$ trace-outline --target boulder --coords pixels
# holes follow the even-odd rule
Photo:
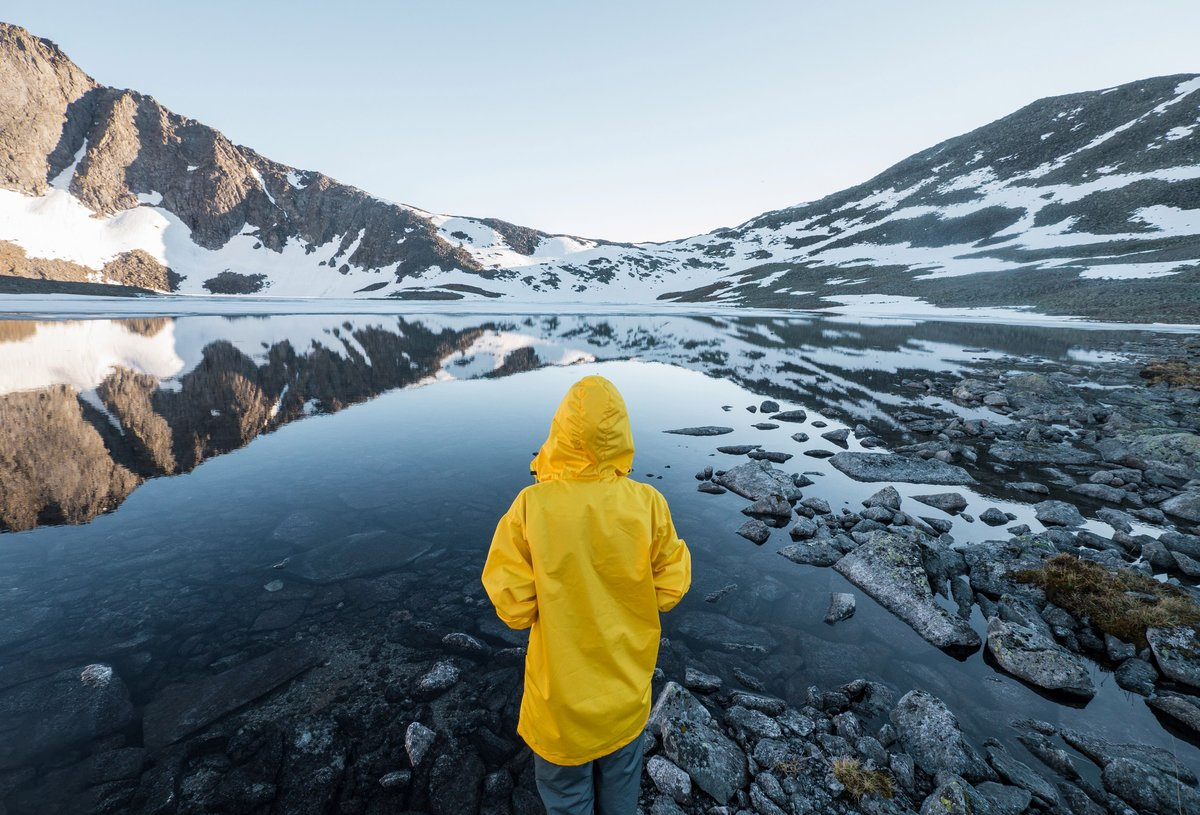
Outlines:
[[[1168,499],[1157,506],[1164,512],[1200,525],[1200,490],[1191,490]]]
[[[922,690],[911,690],[897,702],[890,715],[891,722],[904,749],[919,767],[933,777],[940,772],[949,772],[975,782],[995,779],[994,773],[976,750],[964,738],[956,717],[941,700]]]
[[[789,501],[798,500],[801,496],[800,490],[795,487],[790,477],[785,473],[772,467],[769,461],[748,461],[722,473],[714,475],[713,482],[743,497],[753,501],[777,495]]]
[[[726,804],[737,791],[745,788],[749,780],[746,757],[734,742],[722,732],[709,712],[686,689],[674,682],[668,682],[660,693],[650,714],[648,727],[659,735],[667,758],[688,774],[692,782],[720,804]]]
[[[660,756],[651,756],[646,763],[646,772],[659,791],[669,796],[680,804],[686,803],[690,800],[692,783],[690,775],[667,759]]]
[[[770,535],[770,529],[760,519],[751,519],[742,524],[737,531],[738,535],[751,541],[756,544],[761,545],[769,539]]]
[[[953,649],[975,649],[982,643],[979,637],[966,621],[952,614],[935,602],[927,577],[919,544],[893,534],[881,533],[843,557],[833,566],[836,570],[890,611],[911,626],[925,639],[940,648]]]
[[[958,492],[941,493],[913,496],[914,500],[942,511],[955,516],[967,508],[967,499]]]
[[[878,491],[862,502],[864,506],[869,508],[876,507],[880,507],[897,512],[900,508],[902,499],[895,487],[889,485]]]
[[[855,480],[867,482],[893,482],[947,485],[965,485],[974,483],[975,479],[960,467],[934,459],[927,460],[892,454],[853,452],[841,452],[831,457],[830,462],[833,466]]]
[[[1149,628],[1145,634],[1159,669],[1165,676],[1179,683],[1195,688],[1200,688],[1200,641],[1194,628],[1189,626],[1182,626],[1171,628]]]
[[[1105,764],[1102,774],[1104,788],[1130,805],[1141,815],[1178,815],[1182,813],[1200,812],[1200,792],[1176,778],[1132,759],[1119,758]]]
[[[1080,657],[1068,651],[1053,640],[1033,628],[991,617],[988,622],[987,646],[999,665],[1006,671],[1038,687],[1088,700],[1095,695],[1095,687],[1085,661]]]
[[[1048,527],[1053,526],[1074,527],[1083,525],[1085,520],[1076,507],[1063,501],[1049,500],[1040,502],[1034,506],[1035,516],[1042,524]]]

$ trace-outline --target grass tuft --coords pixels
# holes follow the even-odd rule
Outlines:
[[[1147,380],[1151,385],[1166,383],[1170,388],[1200,388],[1200,353],[1200,346],[1188,344],[1185,350],[1189,358],[1177,358],[1166,360],[1150,360],[1139,373],[1140,377]]]
[[[1019,582],[1040,586],[1049,601],[1078,617],[1087,617],[1104,632],[1140,647],[1147,646],[1146,631],[1150,627],[1161,628],[1200,624],[1200,606],[1185,592],[1176,586],[1162,583],[1130,569],[1110,571],[1099,564],[1065,554],[1058,554],[1046,560],[1040,568],[1016,572],[1013,576]]]
[[[832,760],[832,772],[855,802],[860,801],[864,796],[873,794],[885,798],[892,798],[894,793],[891,777],[885,772],[878,770],[868,770],[858,759],[851,757],[841,757]]]

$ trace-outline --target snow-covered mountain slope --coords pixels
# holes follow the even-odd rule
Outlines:
[[[943,306],[1032,306],[1046,311],[1109,318],[1198,321],[1200,311],[1200,75],[1179,75],[1038,101],[996,122],[912,156],[865,183],[814,202],[762,215],[739,226],[675,242],[634,245],[548,234],[498,220],[439,215],[372,197],[320,174],[274,163],[204,125],[169,112],[148,96],[99,86],[52,45],[14,26],[0,24],[0,275],[121,284],[186,293],[257,293],[276,296],[442,299],[508,298],[521,301],[643,303],[661,299],[808,308],[916,297]]]

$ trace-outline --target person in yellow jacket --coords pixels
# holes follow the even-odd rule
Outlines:
[[[601,376],[587,376],[571,387],[554,415],[549,435],[531,465],[536,482],[520,492],[497,526],[482,575],[483,584],[501,620],[514,629],[530,628],[518,732],[534,752],[536,781],[549,815],[630,815],[636,811],[642,765],[641,735],[651,709],[651,683],[661,635],[659,613],[674,608],[691,585],[690,551],[676,533],[665,498],[652,486],[632,480],[633,441],[627,410],[617,387]]]

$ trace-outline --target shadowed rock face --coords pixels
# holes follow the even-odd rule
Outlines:
[[[179,218],[191,231],[192,240],[206,249],[220,248],[233,236],[249,228],[267,249],[279,251],[288,240],[297,240],[310,247],[342,238],[329,261],[331,276],[344,261],[366,268],[395,267],[398,278],[436,266],[483,271],[467,252],[440,239],[432,223],[408,209],[372,197],[316,172],[300,172],[236,145],[214,129],[166,110],[153,97],[99,85],[70,61],[58,47],[15,26],[0,23],[0,157],[0,187],[35,196],[46,192],[49,181],[70,168],[81,148],[86,146],[70,179],[70,192],[97,214],[112,214],[139,206],[138,194],[161,193],[161,206]],[[42,263],[35,266],[11,261],[0,264],[1,273],[67,280],[79,280],[77,264]],[[117,282],[167,290],[165,267],[159,267],[151,277],[132,270],[110,278]],[[120,266],[145,265],[146,257],[121,261]],[[355,251],[347,252],[361,232]]]
[[[370,327],[353,335],[369,357],[355,353],[345,357],[317,345],[301,355],[286,340],[271,347],[265,362],[258,363],[227,342],[217,340],[204,349],[202,362],[182,377],[179,390],[160,389],[157,377],[117,367],[95,390],[108,416],[67,385],[0,395],[0,529],[21,530],[44,524],[86,522],[121,503],[144,479],[189,471],[207,459],[242,447],[258,436],[306,415],[306,402],[322,412],[333,412],[392,389],[413,383],[437,371],[443,358],[468,346],[484,329],[433,332],[418,324],[403,324],[399,334]],[[160,319],[122,321],[128,331],[152,335],[167,322]],[[23,339],[22,329],[34,323],[0,323],[12,341]]]

